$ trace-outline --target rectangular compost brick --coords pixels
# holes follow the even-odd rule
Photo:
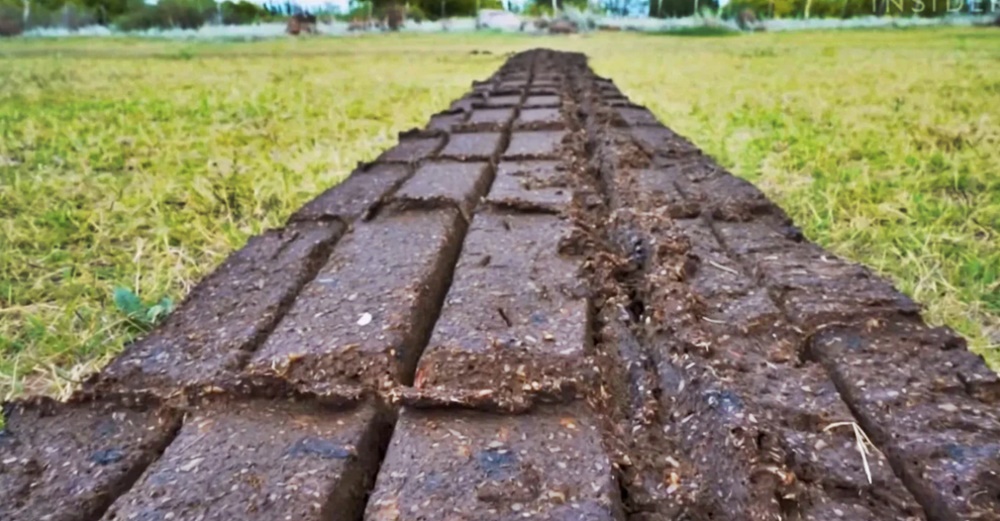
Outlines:
[[[6,427],[0,433],[0,519],[15,521],[90,521],[103,513],[110,503],[130,486],[170,441],[180,424],[180,414],[151,404],[127,405],[102,401],[66,404],[43,398],[5,404]]]
[[[562,143],[569,133],[562,131],[518,131],[511,135],[510,143],[503,157],[507,159],[536,159],[559,158],[562,148]]]
[[[490,166],[484,162],[465,163],[436,161],[423,164],[395,195],[394,200],[402,205],[431,207],[451,204],[458,208],[466,215],[470,215],[481,197],[485,195],[490,183]]]
[[[159,327],[146,337],[130,345],[102,371],[94,385],[118,391],[148,389],[162,395],[170,395],[184,388],[215,386],[238,371],[281,317],[287,307],[324,261],[333,244],[343,232],[344,226],[340,222],[296,223],[283,230],[269,231],[250,240],[245,247],[233,254],[217,269],[197,285],[177,310]]]
[[[483,81],[473,80],[472,85],[472,92],[483,93],[487,93],[492,91],[496,87],[497,83],[495,79],[491,79]]]
[[[449,107],[448,112],[454,112],[471,113],[474,106],[478,106],[482,104],[485,98],[483,94],[479,92],[472,92],[452,102]]]
[[[567,208],[572,201],[572,191],[569,174],[559,161],[537,160],[533,161],[502,161],[497,169],[497,175],[494,181],[487,200],[496,206],[514,208],[532,211],[541,211],[558,212]]]
[[[456,133],[451,135],[448,144],[441,153],[441,157],[462,160],[492,160],[498,155],[503,137],[502,133],[490,132],[483,132],[479,133]]]
[[[656,124],[656,126],[640,126],[631,128],[630,132],[633,136],[637,145],[647,154],[668,157],[679,157],[700,154],[700,149],[682,137],[662,125]]]
[[[669,171],[650,169],[639,169],[634,172],[635,179],[634,190],[638,205],[643,208],[667,207],[669,216],[679,219],[696,217],[701,213],[701,207],[697,202],[690,200],[679,190],[676,184],[677,177]]]
[[[195,411],[188,419],[175,441],[129,493],[119,499],[104,517],[103,521],[124,521],[136,519],[219,521],[237,519],[249,521],[279,520],[316,521],[334,519],[357,519],[363,509],[365,496],[377,470],[379,453],[390,428],[374,409],[367,406],[345,411],[332,411],[289,401],[252,402],[219,404]]]
[[[696,156],[689,159],[673,163],[664,170],[677,176],[678,187],[687,198],[700,204],[707,214],[720,221],[747,221],[763,216],[773,216],[778,220],[785,220],[788,216],[759,190],[747,181],[725,172],[709,158],[702,156]]]
[[[552,108],[530,108],[522,109],[515,123],[515,129],[524,130],[561,130],[567,127],[560,108],[554,107]]]
[[[573,228],[567,221],[552,215],[509,215],[481,213],[474,218],[457,267],[455,278],[425,353],[419,365],[415,384],[417,388],[465,396],[492,393],[498,402],[524,394],[562,397],[574,393],[583,374],[589,339],[588,308],[583,278],[578,273],[581,261],[560,252],[563,241],[568,241]]]
[[[561,98],[554,89],[547,89],[541,86],[533,86],[531,93],[525,100],[522,108],[559,108],[562,104]],[[550,91],[552,94],[545,94]]]
[[[402,163],[414,163],[433,156],[445,143],[445,136],[441,135],[436,136],[423,134],[419,132],[400,133],[399,143],[379,156],[378,162],[385,163],[397,162]]]
[[[495,521],[530,519],[589,521],[623,520],[612,464],[603,450],[596,423],[582,407],[538,408],[526,415],[492,415],[480,412],[449,410],[430,411],[403,409],[365,514],[366,521],[415,521],[424,519]]]
[[[669,230],[676,235],[660,234],[650,270],[654,275],[643,295],[645,312],[668,333],[658,335],[659,369],[663,401],[661,416],[666,419],[664,431],[669,449],[684,456],[679,468],[702,478],[690,483],[680,478],[680,497],[694,498],[718,517],[733,511],[747,512],[748,519],[786,518],[791,519],[923,519],[920,507],[880,454],[872,454],[868,460],[874,483],[869,484],[850,429],[826,430],[829,425],[854,419],[820,365],[802,363],[798,351],[803,338],[785,319],[783,313],[728,254],[703,220],[675,220],[671,228],[665,223],[643,223],[651,230]],[[659,495],[662,512],[684,511],[689,500]],[[771,475],[754,477],[761,465],[770,469]],[[669,276],[682,267],[683,283]],[[726,498],[714,498],[720,490],[726,491]]]
[[[689,255],[693,255],[693,259],[687,263],[688,274],[685,281],[692,292],[715,303],[720,304],[726,308],[735,305],[740,297],[753,294],[757,303],[750,307],[762,310],[778,310],[764,290],[756,285],[753,279],[742,271],[742,267],[739,262],[733,259],[715,237],[710,226],[700,219],[681,219],[674,221],[674,225],[690,242]],[[714,308],[708,307],[704,312],[711,313]]]
[[[338,392],[359,387],[382,388],[409,381],[434,319],[434,311],[443,298],[464,230],[464,222],[456,209],[442,209],[434,211],[415,211],[384,215],[370,222],[357,224],[352,233],[345,238],[313,281],[305,287],[285,317],[247,367],[250,375],[285,378],[300,388],[318,392]]]
[[[503,94],[515,95],[519,96],[528,86],[528,81],[526,77],[521,79],[506,79],[498,84],[494,90],[494,94],[505,93]]]
[[[486,107],[515,107],[520,105],[522,96],[518,93],[513,95],[492,95],[487,97],[479,106]]]
[[[515,115],[515,108],[482,108],[474,110],[465,123],[459,129],[464,132],[489,131],[501,131],[505,129],[509,126]]]
[[[603,98],[624,98],[626,97],[618,87],[612,83],[608,82],[598,82],[598,88]]]
[[[677,463],[667,469],[677,487],[672,493],[661,495],[658,510],[672,519],[680,512],[698,512],[708,519],[729,519],[732,512],[742,513],[738,519],[796,519],[809,520],[848,519],[853,521],[924,520],[924,512],[894,474],[882,454],[871,452],[868,460],[873,480],[869,485],[851,427],[823,430],[836,421],[850,421],[851,415],[822,371],[815,366],[801,370],[785,364],[772,369],[753,386],[745,379],[732,381],[733,371],[720,372],[720,366],[711,367],[693,357],[676,353],[670,360],[662,359],[658,367],[663,395],[662,417],[667,418],[664,428],[666,446],[655,450],[672,456]]]
[[[451,132],[456,127],[464,123],[468,116],[467,112],[449,110],[441,112],[432,116],[427,126],[428,130],[437,130],[447,132]]]
[[[527,97],[521,107],[553,107],[561,105],[561,97],[562,89],[561,85],[546,83],[536,84],[532,84],[527,91]],[[549,99],[540,100],[538,99],[531,99],[539,96],[552,97],[560,98],[557,102],[553,103],[553,100]]]
[[[644,126],[662,126],[657,119],[646,107],[634,106],[620,107],[615,109],[615,113],[617,116],[617,122],[622,125],[631,127]],[[613,90],[605,89],[604,93],[614,93],[617,89]]]
[[[870,437],[885,450],[897,472],[925,508],[930,519],[946,521],[1000,519],[1000,414],[998,407],[996,377],[979,358],[966,350],[963,340],[946,331],[927,328],[917,322],[889,321],[864,327],[835,327],[818,332],[810,346],[810,356],[820,360],[829,371]]]
[[[810,328],[829,323],[848,322],[889,315],[915,315],[919,310],[918,305],[895,289],[889,282],[873,274],[868,268],[842,260],[814,244],[795,242],[784,238],[781,232],[764,223],[754,221],[746,223],[716,223],[721,237],[730,250],[739,253],[784,308],[790,320],[799,327]]]
[[[380,204],[387,195],[397,188],[410,173],[410,167],[396,164],[380,164],[376,163],[356,170],[346,179],[326,191],[300,208],[291,218],[291,222],[340,219],[348,223],[365,216]]]

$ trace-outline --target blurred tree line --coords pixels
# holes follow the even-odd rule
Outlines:
[[[160,0],[153,5],[141,0],[0,0],[0,35],[7,33],[17,34],[27,27],[63,27],[71,30],[88,25],[113,25],[125,30],[133,30],[155,28],[197,28],[208,23],[235,25],[252,24],[282,18],[264,6],[244,0],[217,2],[213,0]]]
[[[141,0],[0,0],[0,36],[17,34],[30,27],[63,27],[71,30],[91,24],[112,25],[124,30],[137,30],[155,28],[197,28],[207,23],[236,25],[282,20],[296,13],[307,12],[350,20],[385,17],[389,11],[403,9],[408,19],[417,20],[474,16],[478,9],[517,9],[512,0],[352,0],[348,13],[337,12],[332,5],[304,9],[290,0],[262,0],[270,3],[256,3],[245,0],[160,0],[154,4]],[[733,0],[719,10],[719,0],[532,0],[522,7],[524,14],[535,16],[550,15],[567,7],[596,10],[619,16],[686,17],[709,10],[731,18],[747,11],[759,18],[803,18],[832,17],[845,18],[870,15],[905,15],[938,16],[953,12],[990,12],[992,0]]]

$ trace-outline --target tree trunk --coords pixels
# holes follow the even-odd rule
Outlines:
[[[804,17],[805,19],[809,19],[810,15],[811,1],[813,0],[806,0],[805,8],[804,13]]]
[[[25,30],[27,29],[31,8],[31,0],[23,0],[23,25]]]
[[[553,14],[557,14],[559,11],[557,3],[557,0],[551,0],[552,10],[553,10]]]

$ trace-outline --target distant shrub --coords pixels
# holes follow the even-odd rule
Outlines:
[[[385,10],[385,17],[388,28],[394,31],[398,30],[403,26],[405,15],[405,8],[398,5],[390,5]]]
[[[425,12],[417,5],[410,5],[407,12],[407,18],[415,22],[420,23],[428,18]]]
[[[11,37],[20,35],[24,31],[23,20],[23,12],[16,7],[0,4],[0,37]]]
[[[197,29],[201,27],[219,12],[213,0],[162,0],[154,5],[145,4],[142,0],[135,0],[130,3],[129,9],[115,20],[115,25],[121,30],[127,31],[146,30],[154,28],[165,29],[171,28],[188,29]]]
[[[257,23],[270,19],[271,15],[266,9],[259,5],[243,0],[236,2],[228,1],[221,3],[220,7],[222,19],[222,23],[226,25],[245,25]]]

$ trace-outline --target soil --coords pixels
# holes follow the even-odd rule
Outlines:
[[[346,223],[362,218],[367,218],[381,204],[388,195],[394,192],[411,173],[410,167],[405,165],[376,163],[371,165],[363,165],[345,180],[306,204],[292,216],[291,221],[340,221]]]
[[[559,108],[555,107],[549,108],[533,108],[521,110],[515,126],[519,130],[561,130],[565,128],[565,121]]]
[[[503,134],[495,132],[487,132],[483,133],[456,133],[451,135],[447,145],[441,153],[440,157],[464,161],[487,161],[495,159],[501,148]]]
[[[298,211],[285,228],[257,236],[200,284],[164,325],[127,349],[67,404],[33,400],[9,404],[0,441],[0,520],[168,519],[569,520],[1000,521],[1000,379],[950,330],[925,325],[918,305],[872,271],[839,258],[806,240],[785,213],[750,183],[736,178],[588,68],[584,55],[539,50],[513,55],[499,71],[420,129],[400,134],[400,143]]]
[[[464,411],[403,409],[365,515],[366,521],[411,521],[431,519],[499,521],[521,519],[608,521],[622,519],[611,462],[603,451],[599,433],[594,421],[584,407],[541,407],[525,415],[501,415]]]
[[[180,415],[175,411],[161,407],[154,400],[128,401],[109,400],[60,403],[43,398],[10,404],[5,408],[6,426],[0,433],[0,520],[88,521],[98,518],[118,495],[129,489],[143,471],[173,438],[180,423]]]
[[[519,131],[512,134],[509,147],[504,153],[504,159],[512,160],[519,159],[534,159],[559,158],[563,142],[567,135],[564,131]]]
[[[248,521],[290,519],[305,521],[359,518],[366,492],[371,486],[388,435],[386,415],[371,406],[345,410],[327,409],[291,400],[233,403],[225,401],[202,404],[192,410],[174,442],[131,490],[114,503],[102,520],[169,519],[216,521],[239,519]]]
[[[415,366],[448,286],[465,225],[458,211],[451,209],[415,210],[383,216],[371,222],[357,224],[352,232],[341,242],[313,280],[305,286],[287,314],[250,362],[245,374],[251,377],[268,377],[288,380],[305,391],[337,394],[340,388],[361,385],[374,389],[386,389],[411,381]]]
[[[467,132],[486,131],[498,131],[504,129],[515,116],[515,108],[482,109],[474,111],[465,122],[464,124],[459,126],[456,130]]]
[[[543,89],[533,88],[530,95],[525,99],[524,108],[542,108],[547,107],[556,108],[561,105],[561,98],[554,89]]]
[[[569,175],[560,161],[548,160],[537,160],[533,161],[502,161],[497,169],[497,174],[486,201],[499,208],[507,208],[541,212],[558,213],[569,208],[573,193],[569,185]]]
[[[400,141],[396,146],[383,153],[377,160],[381,163],[390,163],[394,162],[403,163],[415,163],[421,160],[432,156],[439,150],[446,140],[446,135],[427,137],[418,134],[410,136],[401,136]]]
[[[572,224],[557,216],[537,214],[509,214],[481,212],[474,218],[457,267],[454,280],[426,351],[419,364],[414,384],[417,390],[436,390],[444,394],[442,401],[457,402],[468,396],[495,394],[498,401],[523,402],[516,397],[526,392],[563,398],[577,394],[580,379],[588,372],[584,354],[588,347],[588,316],[587,291],[580,273],[580,259],[560,253],[560,244],[572,234]]]
[[[429,208],[438,206],[458,208],[467,221],[478,201],[486,192],[492,177],[492,168],[486,163],[468,162],[464,163],[435,161],[424,163],[416,172],[393,196],[393,201],[397,207],[406,208],[422,207]]]

